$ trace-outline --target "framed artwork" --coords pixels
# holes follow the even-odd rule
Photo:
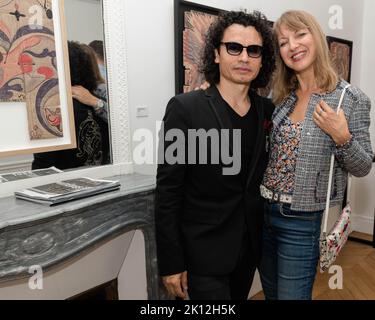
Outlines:
[[[74,148],[76,147],[73,106],[72,102],[69,63],[63,6],[63,0],[0,0],[0,147],[0,157]]]
[[[353,43],[354,42],[338,38],[327,36],[327,40],[332,59],[334,66],[340,77],[350,83],[351,76],[352,56],[353,47]]]
[[[199,66],[204,46],[205,38],[207,31],[222,10],[202,5],[180,0],[175,0],[174,6],[175,14],[175,23],[176,27],[175,36],[175,88],[176,94],[189,92],[200,86],[204,81],[204,77],[199,71]]]

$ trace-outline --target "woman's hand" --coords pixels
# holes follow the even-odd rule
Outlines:
[[[337,145],[342,145],[346,143],[351,137],[351,135],[348,127],[348,123],[345,117],[345,114],[341,108],[338,115],[328,104],[322,100],[317,105],[313,115],[314,122],[327,134],[332,138]]]
[[[90,93],[90,91],[85,88],[81,86],[73,86],[72,89],[72,94],[73,98],[84,104],[89,106],[94,107],[97,105],[99,99]]]

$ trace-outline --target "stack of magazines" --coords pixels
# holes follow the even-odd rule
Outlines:
[[[101,180],[88,178],[78,178],[76,179],[65,180],[57,183],[52,183],[30,188],[15,192],[16,199],[17,198],[48,205],[53,205],[90,196],[119,189],[121,185],[118,181]]]

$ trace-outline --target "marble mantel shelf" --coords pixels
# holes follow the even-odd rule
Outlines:
[[[107,193],[51,207],[18,199],[14,197],[0,198],[0,282],[24,278],[29,276],[28,267],[35,265],[39,265],[45,270],[77,255],[101,241],[134,230],[141,230],[145,238],[147,286],[148,295],[149,299],[160,299],[160,295],[156,256],[154,221],[154,199],[155,177],[136,174],[110,177],[108,179],[121,181],[121,190]]]
[[[155,186],[155,177],[136,174],[131,175],[115,176],[103,179],[118,180],[121,182],[121,186],[120,190],[95,196],[50,207],[48,206],[17,199],[13,197],[0,198],[0,230],[8,226],[17,225],[32,222],[62,214],[66,212],[70,212],[75,211],[107,201],[132,194],[154,190]]]

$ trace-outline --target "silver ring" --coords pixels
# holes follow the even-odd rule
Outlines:
[[[318,113],[320,117],[322,114],[323,110],[321,108]]]

